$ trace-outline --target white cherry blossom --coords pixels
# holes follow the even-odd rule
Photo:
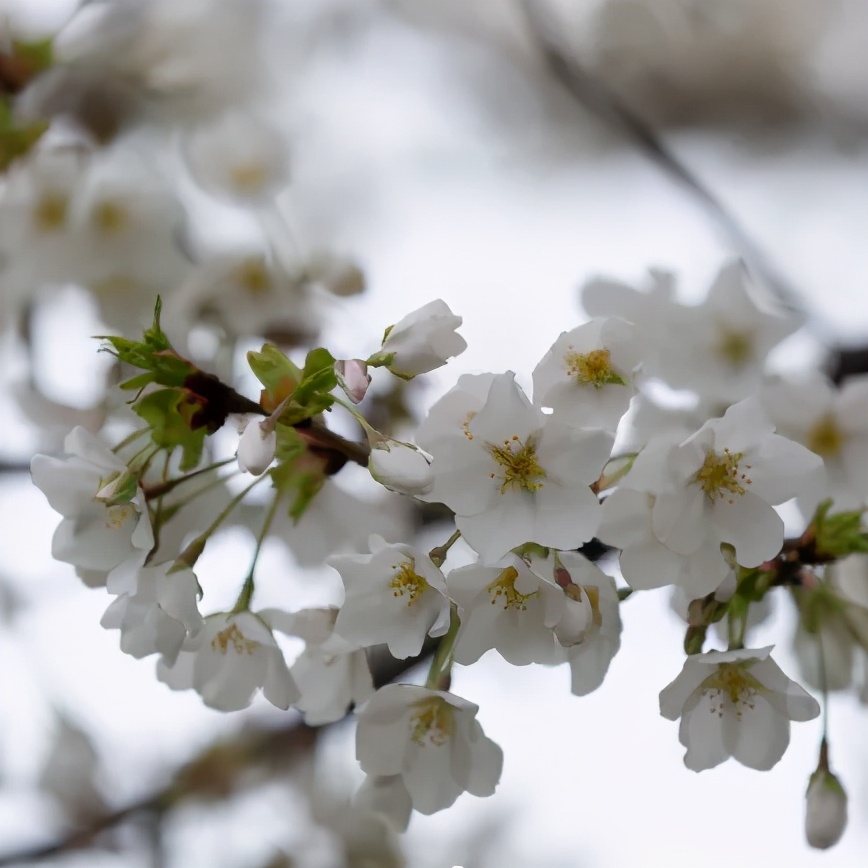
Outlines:
[[[299,698],[299,691],[286,665],[283,655],[266,623],[253,612],[243,611],[235,614],[219,613],[206,617],[203,631],[183,649],[172,665],[161,660],[157,666],[157,678],[174,690],[196,689],[207,706],[223,711],[241,710],[249,705],[256,690],[261,688],[266,699],[279,708],[286,709]]]
[[[387,359],[387,366],[392,373],[406,379],[432,371],[444,365],[449,359],[462,353],[467,347],[466,340],[455,332],[462,322],[462,318],[455,315],[444,301],[437,299],[414,311],[386,330],[381,349],[369,362],[379,358]]]
[[[354,803],[357,808],[384,816],[395,830],[403,832],[408,828],[413,808],[412,801],[400,775],[382,776],[371,775],[367,777],[356,794]]]
[[[242,205],[255,204],[272,199],[289,182],[288,147],[285,138],[273,123],[246,110],[231,109],[216,120],[192,130],[186,138],[184,151],[191,174],[203,189]]]
[[[776,434],[757,399],[748,399],[731,406],[723,417],[706,422],[697,432],[671,451],[667,464],[673,487],[657,496],[653,508],[653,535],[671,550],[686,555],[696,552],[707,539],[731,544],[735,549],[738,563],[746,567],[754,567],[775,556],[783,543],[784,525],[773,506],[784,502],[810,486],[822,468],[822,460],[803,446]]]
[[[711,768],[732,757],[744,765],[759,770],[769,770],[780,760],[789,742],[790,721],[808,721],[820,715],[820,705],[804,689],[787,677],[769,655],[773,646],[763,648],[709,652],[688,656],[681,674],[660,693],[660,713],[669,720],[681,718],[679,739],[687,749],[684,760],[687,767],[695,771]]]
[[[90,586],[105,584],[108,572],[131,557],[142,563],[155,543],[143,492],[139,488],[129,501],[110,505],[98,496],[107,486],[127,472],[127,465],[93,434],[81,427],[75,427],[64,441],[65,458],[56,458],[39,454],[32,459],[31,470],[34,483],[46,496],[52,508],[63,516],[51,542],[54,559],[74,565],[79,576]]]
[[[495,561],[510,549],[529,541],[564,550],[580,546],[595,534],[599,519],[599,503],[589,486],[596,481],[610,454],[613,436],[600,429],[578,429],[558,423],[530,404],[510,373],[495,376],[483,407],[465,425],[463,435],[435,438],[427,446],[432,455],[435,484],[426,499],[442,501],[456,512],[456,525],[469,544],[487,561]]]
[[[561,335],[533,371],[534,401],[537,406],[552,407],[555,420],[579,427],[599,427],[615,430],[621,418],[627,410],[634,392],[633,377],[639,361],[635,326],[617,317],[595,319]]]
[[[158,652],[169,666],[174,662],[186,639],[195,639],[205,626],[197,606],[200,587],[196,576],[190,568],[182,565],[180,569],[175,569],[175,562],[170,561],[153,566],[138,566],[133,563],[121,564],[110,573],[107,580],[107,591],[117,595],[104,614],[100,624],[107,629],[119,629],[121,633],[120,647],[123,652],[139,658]]]
[[[688,599],[697,599],[715,591],[731,572],[731,568],[721,553],[719,543],[713,540],[706,540],[694,551],[686,555],[675,552],[658,540],[653,531],[652,515],[656,497],[652,494],[620,486],[603,502],[601,523],[597,535],[600,540],[620,549],[619,562],[624,580],[635,590],[646,590],[672,585],[682,588]]]
[[[781,381],[768,385],[760,394],[763,405],[780,433],[804,445],[823,459],[828,478],[818,480],[819,486],[798,500],[805,513],[812,513],[818,502],[827,497],[833,497],[835,512],[857,508],[868,503],[868,374],[847,378],[839,389],[822,375],[816,374],[794,382]]]
[[[427,636],[441,636],[449,627],[449,600],[446,595],[446,584],[442,574],[427,555],[405,544],[390,545],[374,534],[370,540],[371,554],[334,556],[327,562],[340,573],[346,592],[345,600],[337,617],[335,632],[358,646],[369,646],[385,642],[394,656],[401,659],[418,654]]]
[[[461,624],[454,650],[455,661],[464,665],[475,663],[488,649],[495,649],[512,665],[526,665],[532,663],[553,663],[561,659],[554,628],[563,617],[571,601],[553,581],[547,581],[535,572],[518,556],[510,556],[497,565],[473,564],[453,570],[447,575],[447,586],[450,596],[461,608]],[[582,611],[584,625],[588,623],[590,612]]]
[[[289,613],[274,608],[260,611],[258,616],[273,629],[304,640],[307,646],[290,668],[290,672],[300,692],[300,697],[293,704],[303,713],[305,722],[312,726],[334,722],[344,717],[351,705],[360,705],[374,693],[372,678],[365,651],[337,634],[335,627],[338,611],[337,607],[324,607]]]
[[[428,815],[452,805],[460,794],[465,791],[477,796],[489,796],[494,792],[501,773],[503,757],[501,749],[485,735],[476,719],[478,706],[450,693],[407,684],[392,684],[381,688],[357,713],[356,755],[363,771],[374,776],[400,776],[416,810]]]
[[[721,406],[751,396],[760,384],[768,355],[773,348],[801,325],[801,318],[790,312],[772,312],[759,306],[755,300],[749,274],[741,262],[735,261],[724,266],[714,281],[704,302],[695,307],[687,308],[684,321],[672,346],[671,360],[665,371],[665,379],[671,386],[695,390],[706,406]]]
[[[558,579],[568,596],[588,600],[592,615],[590,625],[577,642],[570,644],[566,651],[571,673],[571,691],[574,695],[583,696],[595,690],[602,684],[612,659],[619,649],[622,626],[620,615],[620,604],[614,580],[581,555],[573,552],[561,552],[559,556]]]

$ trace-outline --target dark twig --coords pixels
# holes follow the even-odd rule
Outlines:
[[[237,736],[213,744],[175,774],[171,784],[128,805],[92,820],[84,827],[73,831],[48,844],[0,856],[0,868],[37,863],[57,855],[95,845],[100,835],[138,817],[150,814],[157,818],[188,799],[217,800],[226,798],[239,788],[241,779],[254,768],[262,769],[268,777],[287,769],[310,752],[324,727],[311,727],[296,717],[289,725],[276,729],[247,730]],[[397,660],[382,649],[371,651],[371,668],[375,686],[379,687],[399,678],[427,660],[436,648],[437,640],[428,640],[420,655],[406,660]]]
[[[651,126],[632,112],[607,86],[584,69],[557,34],[554,24],[540,8],[539,0],[521,0],[532,34],[553,77],[558,80],[579,104],[640,150],[667,175],[687,189],[719,225],[755,272],[760,275],[781,304],[790,311],[803,312],[800,295],[769,261],[767,257],[737,220],[720,201],[674,154]]]

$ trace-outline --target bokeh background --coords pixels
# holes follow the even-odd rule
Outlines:
[[[384,327],[430,299],[441,297],[463,318],[468,350],[408,395],[417,416],[463,372],[515,370],[522,383],[559,333],[583,321],[578,287],[599,274],[638,284],[652,267],[673,271],[685,300],[700,300],[722,263],[738,255],[807,314],[807,325],[774,358],[779,369],[820,365],[830,348],[868,344],[868,6],[860,0],[599,0],[592,3],[431,0],[277,0],[262,4],[263,27],[224,50],[224,72],[246,68],[252,51],[266,70],[255,97],[287,141],[291,177],[275,206],[299,255],[326,250],[351,258],[365,272],[366,292],[320,300],[321,341],[337,355],[363,356],[375,348]],[[634,595],[623,607],[624,642],[601,689],[586,698],[572,697],[565,668],[510,667],[490,652],[478,665],[455,671],[453,690],[480,705],[479,721],[506,754],[502,783],[490,800],[462,796],[453,808],[433,817],[415,816],[400,846],[408,867],[623,868],[627,866],[859,866],[868,851],[867,711],[852,694],[831,697],[830,732],[833,761],[850,794],[850,825],[841,844],[825,854],[809,850],[803,839],[804,792],[815,761],[821,721],[794,725],[790,749],[772,773],[759,774],[732,762],[698,775],[684,769],[676,725],[659,717],[657,694],[680,671],[682,627],[665,590]],[[66,427],[96,420],[110,363],[90,337],[112,327],[109,309],[93,288],[56,281],[35,293],[27,340],[10,328],[0,344],[0,662],[0,856],[62,839],[67,830],[167,787],[178,769],[217,740],[282,730],[288,718],[259,698],[248,711],[223,715],[205,708],[197,695],[171,692],[154,678],[154,662],[121,655],[116,634],[98,626],[108,599],[49,557],[56,518],[25,470],[34,451],[58,451]],[[343,861],[345,804],[361,778],[353,763],[353,723],[346,720],[291,751],[291,761],[212,785],[161,817],[143,810],[108,833],[40,861],[50,865],[237,868],[387,864]],[[106,148],[131,150],[179,194],[197,251],[212,251],[256,238],[263,226],[248,211],[203,193],[179,170],[177,117],[146,115]],[[276,541],[264,549],[257,604],[295,607],[340,601],[340,579],[328,569],[305,569]],[[240,526],[227,533],[199,562],[212,604],[230,600],[254,538]],[[5,0],[0,7],[13,33],[51,34],[64,25],[77,4],[50,0]],[[750,642],[776,645],[775,658],[795,678],[792,610],[783,598]],[[130,318],[146,326],[151,296],[129,307]],[[346,474],[349,490],[370,490],[361,475]],[[446,537],[432,524],[422,532],[432,546]],[[551,52],[571,63],[564,77]],[[680,166],[699,186],[677,178]]]

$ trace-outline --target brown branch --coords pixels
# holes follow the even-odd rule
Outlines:
[[[171,784],[118,809],[93,819],[83,827],[72,831],[52,842],[16,852],[0,855],[0,868],[37,863],[57,855],[95,845],[100,835],[136,818],[150,814],[159,817],[191,798],[206,801],[227,798],[240,787],[241,778],[257,768],[269,777],[292,766],[311,751],[324,727],[313,727],[296,718],[290,725],[276,729],[249,730],[235,737],[213,743],[174,775]],[[396,680],[427,660],[436,648],[438,640],[428,640],[419,656],[398,661],[381,648],[370,651],[371,670],[376,688]]]
[[[755,272],[761,276],[783,306],[792,311],[802,312],[800,295],[769,261],[767,257],[737,220],[711,191],[674,154],[651,126],[635,114],[602,82],[586,70],[558,36],[555,23],[541,10],[539,0],[521,0],[531,34],[538,46],[551,74],[579,104],[647,156],[655,165],[689,192],[718,224]]]

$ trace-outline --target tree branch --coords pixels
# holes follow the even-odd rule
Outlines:
[[[691,193],[694,198],[717,223],[756,273],[760,275],[781,304],[793,312],[803,312],[801,296],[768,260],[766,256],[738,221],[709,189],[674,154],[651,126],[635,114],[602,82],[589,73],[578,61],[556,33],[556,26],[540,8],[539,0],[520,0],[531,32],[553,77],[560,82],[578,103],[646,155],[657,167]]]
[[[100,835],[142,815],[153,814],[159,817],[188,799],[219,800],[227,798],[238,788],[242,775],[254,767],[264,769],[269,776],[290,767],[310,752],[324,727],[311,727],[297,717],[290,725],[276,729],[260,729],[212,744],[175,774],[171,784],[123,807],[93,819],[84,827],[71,831],[53,842],[0,856],[0,868],[38,863],[56,855],[95,845]],[[378,688],[399,678],[430,658],[439,641],[429,639],[420,654],[406,660],[396,660],[381,647],[369,653],[374,684]]]

